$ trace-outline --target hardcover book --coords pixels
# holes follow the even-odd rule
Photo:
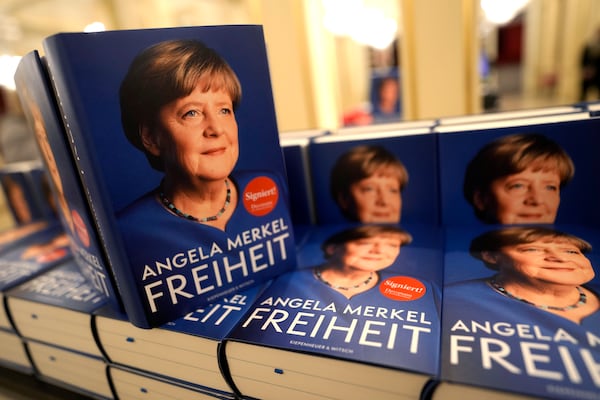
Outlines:
[[[34,365],[38,379],[94,399],[110,400],[114,398],[107,374],[107,365],[103,359],[95,357],[39,342],[27,340],[26,343]]]
[[[19,336],[13,331],[0,329],[0,366],[14,370],[23,373],[30,374],[34,371],[32,365],[26,351],[25,346],[20,336]]]
[[[79,267],[74,260],[70,259],[6,292],[5,296],[6,306],[17,331],[22,337],[96,356],[102,357],[92,330],[92,312],[105,304],[106,299],[86,278],[80,271]]]
[[[290,193],[290,200],[291,216],[294,228],[304,225],[312,225],[316,223],[313,198],[312,185],[310,175],[308,145],[311,139],[304,137],[291,137],[281,136],[281,143]],[[295,241],[298,242],[298,237]]]
[[[191,400],[200,400],[231,399],[231,397],[224,397],[216,393],[208,391],[204,388],[192,385],[188,382],[183,382],[121,366],[109,364],[109,376],[117,398],[122,399],[172,400],[180,399]]]
[[[374,133],[377,134],[381,132],[394,132],[400,135],[406,132],[410,132],[416,129],[423,129],[431,130],[436,125],[437,121],[436,119],[420,119],[422,120],[405,121],[380,123],[382,124],[366,125],[343,126],[331,131],[331,134],[336,135],[369,135]]]
[[[526,119],[540,117],[544,118],[556,116],[564,117],[568,118],[585,116],[584,108],[574,105],[566,105],[562,106],[544,107],[510,111],[506,111],[486,113],[473,115],[456,116],[439,118],[437,121],[437,127],[442,129],[447,126],[466,124],[483,123],[508,120],[508,124],[513,120]]]
[[[82,272],[103,296],[116,308],[121,308],[122,305],[108,261],[92,216],[92,210],[86,199],[84,189],[80,180],[51,83],[48,76],[44,61],[36,51],[32,51],[22,58],[15,74],[15,82],[24,113],[40,149],[48,179],[48,184],[52,194],[57,216],[61,222],[70,241],[72,253]]]
[[[136,327],[125,319],[123,315],[117,315],[109,309],[100,310],[96,313],[94,325],[101,349],[111,364],[124,366],[168,379],[174,379],[224,397],[233,397],[232,389],[222,375],[219,349],[223,338],[242,317],[252,304],[264,285],[254,286],[221,299],[217,302],[199,308],[183,317],[153,329],[144,329]]]
[[[454,227],[447,230],[443,300],[441,384],[433,390],[433,398],[454,399],[473,399],[488,398],[485,391],[511,393],[515,396],[551,399],[588,399],[597,397],[600,387],[600,306],[598,270],[600,238],[598,229],[579,226],[520,225],[516,226],[497,225],[492,227]],[[470,389],[461,392],[462,386]]]
[[[295,266],[295,250],[284,164],[279,141],[262,27],[239,25],[57,34],[44,40],[45,57],[79,175],[129,319],[139,327],[159,326],[240,289],[268,280]]]
[[[20,284],[50,269],[62,261],[70,257],[70,253],[67,240],[60,224],[51,224],[40,230],[34,229],[31,234],[22,237],[12,245],[0,252],[0,328],[14,329],[5,305],[4,297],[7,291]]]
[[[0,232],[0,253],[11,247],[18,245],[20,240],[31,235],[36,234],[57,223],[57,221],[51,220],[42,220],[20,225],[14,225]]]
[[[52,207],[52,201],[48,194],[46,173],[41,163],[37,161],[25,161],[6,164],[0,168],[0,183],[4,192],[7,203],[14,220],[17,225],[22,225],[40,221],[50,220],[56,218],[55,210]]]
[[[441,199],[441,221],[444,226],[464,225],[469,226],[480,226],[492,224],[527,224],[531,223],[558,224],[575,224],[600,226],[600,209],[596,206],[600,200],[600,187],[594,183],[598,181],[597,172],[600,168],[600,162],[596,150],[600,142],[600,136],[596,134],[600,128],[600,118],[589,118],[559,122],[550,122],[540,116],[535,124],[525,125],[519,120],[507,121],[493,128],[480,128],[463,125],[462,130],[439,134],[440,191]]]
[[[313,139],[309,145],[309,155],[317,224],[335,224],[347,222],[378,223],[400,223],[439,224],[438,199],[437,136],[429,133],[429,129],[421,128],[397,132],[374,132],[362,135],[329,135]]]
[[[292,398],[301,399],[336,398],[417,399],[429,380],[437,375],[439,362],[440,308],[440,294],[442,279],[442,235],[437,228],[422,226],[403,229],[396,225],[374,225],[319,226],[299,252],[299,269],[277,277],[262,294],[225,341],[224,348],[228,366],[227,375],[239,394],[252,398],[269,399]]]

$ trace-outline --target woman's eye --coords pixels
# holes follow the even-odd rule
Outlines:
[[[547,185],[546,188],[546,190],[553,192],[559,191],[558,190],[558,186],[554,185]]]
[[[512,190],[514,191],[521,190],[525,188],[525,184],[518,182],[514,183],[512,183],[507,185],[508,190]]]
[[[185,112],[183,116],[184,119],[188,118],[192,118],[197,117],[201,114],[196,110],[190,110],[186,112]]]
[[[521,248],[520,251],[523,252],[535,252],[539,251],[539,249],[534,247],[528,247],[524,248]]]
[[[228,108],[223,108],[220,110],[221,114],[223,114],[228,115],[233,113],[232,109]]]

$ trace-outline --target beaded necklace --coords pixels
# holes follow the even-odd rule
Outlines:
[[[315,270],[314,274],[318,279],[318,280],[327,285],[335,289],[344,290],[348,290],[360,288],[360,287],[368,285],[373,278],[373,272],[371,271],[368,278],[366,280],[355,285],[350,287],[348,287],[333,285],[322,277],[321,272],[320,270]]]
[[[203,223],[217,220],[226,210],[230,203],[231,197],[231,191],[228,179],[225,179],[226,191],[226,198],[223,206],[218,213],[212,216],[203,218],[198,218],[191,215],[183,212],[176,207],[166,196],[162,188],[163,186],[162,181],[160,187],[159,196],[162,203],[167,209],[173,213],[178,216],[192,221],[199,222]]]
[[[577,308],[582,305],[585,305],[587,301],[587,297],[582,288],[578,285],[576,288],[579,294],[579,298],[577,302],[571,305],[565,307],[561,307],[545,305],[538,305],[522,298],[518,297],[514,295],[509,292],[493,278],[491,278],[490,283],[498,292],[508,297],[544,310],[566,311],[571,310]]]

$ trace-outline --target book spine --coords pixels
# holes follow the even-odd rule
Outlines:
[[[49,75],[63,119],[67,137],[84,190],[84,195],[89,204],[90,210],[98,231],[99,239],[105,247],[108,263],[111,267],[125,311],[130,321],[134,324],[141,327],[151,327],[139,300],[140,295],[133,279],[133,274],[127,270],[128,263],[127,258],[121,244],[111,233],[116,231],[115,222],[110,216],[114,214],[110,202],[106,197],[107,190],[102,186],[102,182],[98,177],[98,164],[95,160],[94,152],[90,150],[90,145],[83,134],[86,130],[85,112],[78,105],[78,97],[73,89],[68,66],[60,60],[69,59],[61,42],[61,34],[47,38],[44,42],[44,47]]]

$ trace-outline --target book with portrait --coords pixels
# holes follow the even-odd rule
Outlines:
[[[89,204],[77,170],[52,86],[47,73],[44,60],[37,51],[31,51],[22,58],[15,74],[15,82],[23,110],[42,157],[48,192],[48,203],[53,205],[55,216],[61,223],[67,236],[69,237],[72,254],[81,271],[114,308],[121,309],[122,304],[104,247],[100,240]]]
[[[600,231],[595,228],[573,225],[546,225],[497,225],[485,227],[448,227],[446,237],[444,287],[443,291],[441,373],[439,383],[430,391],[431,399],[456,399],[505,398],[588,399],[596,397],[600,386],[598,371],[600,363],[600,255]]]
[[[582,113],[555,116],[510,120],[499,123],[463,125],[455,130],[439,133],[440,196],[441,224],[447,226],[461,225],[478,226],[493,224],[551,223],[600,226],[600,209],[596,206],[600,200],[600,187],[596,184],[600,161],[596,153],[600,138],[596,133],[600,127],[600,118],[590,117],[588,113],[574,119],[567,119]]]
[[[68,245],[64,240],[64,233],[59,223],[44,225],[44,228],[35,230],[28,235],[20,238],[0,252],[0,327],[13,331],[14,327],[5,306],[5,300],[6,292],[18,285],[50,269],[70,257],[70,251]]]
[[[430,128],[418,128],[403,130],[378,131],[375,125],[370,133],[341,135],[334,134],[316,138],[309,145],[310,168],[317,225],[353,222],[374,223],[400,223],[439,224],[438,190],[437,136],[430,133]]]
[[[200,307],[182,317],[152,329],[139,328],[127,321],[126,316],[116,313],[110,308],[98,309],[93,320],[99,345],[106,358],[112,365],[124,367],[137,372],[183,383],[225,398],[233,398],[233,391],[221,372],[222,362],[219,351],[223,338],[244,315],[265,285],[259,285],[231,294],[217,302]]]
[[[442,279],[442,235],[438,229],[430,226],[399,227],[391,224],[386,227],[350,224],[334,224],[316,228],[299,251],[299,268],[277,277],[261,295],[227,338],[223,347],[227,365],[226,374],[239,394],[246,397],[266,399],[293,398],[307,399],[311,398],[375,398],[379,399],[418,398],[430,379],[437,375],[439,362],[440,294]],[[326,265],[335,265],[345,245],[340,241],[347,239],[346,256],[358,268],[364,268],[357,284],[338,285],[326,272]],[[407,231],[411,239],[410,243],[398,244],[408,238]]]
[[[106,298],[86,278],[73,258],[69,258],[55,267],[17,286],[5,293],[6,306],[16,330],[23,338],[40,342],[101,358],[102,354],[98,346],[92,327],[92,313],[106,304]]]
[[[31,161],[13,162],[5,164],[0,168],[0,184],[2,188],[11,214],[16,225],[25,225],[33,222],[49,220],[56,218],[55,210],[51,206],[52,202],[50,197],[45,169],[40,161]]]
[[[93,33],[60,33],[46,38],[43,44],[48,73],[55,92],[78,174],[128,318],[138,327],[159,326],[240,289],[259,284],[295,266],[295,249],[284,164],[278,134],[265,44],[262,26],[240,25],[110,31]]]

